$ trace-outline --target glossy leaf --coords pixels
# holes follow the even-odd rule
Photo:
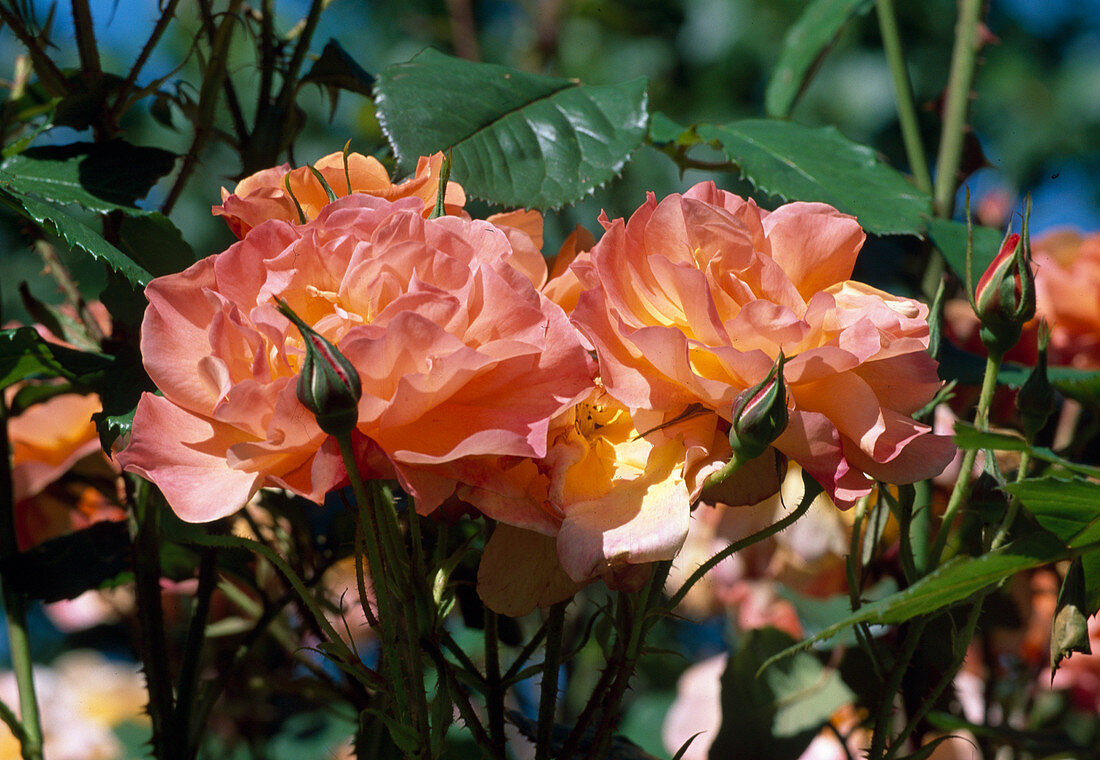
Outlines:
[[[410,172],[420,156],[453,149],[453,178],[461,183],[468,194],[508,207],[554,208],[576,201],[616,175],[645,136],[648,117],[645,79],[607,86],[585,86],[574,80],[537,75],[497,65],[468,62],[427,49],[408,62],[387,68],[379,77],[376,89],[377,114],[402,167]]]
[[[973,425],[960,421],[955,424],[955,442],[962,449],[989,449],[1005,451],[1027,451],[1034,457],[1043,461],[1060,466],[1072,472],[1086,476],[1100,477],[1100,468],[1076,463],[1059,456],[1047,448],[1030,446],[1019,434],[977,430]]]
[[[853,695],[835,670],[827,670],[814,655],[803,652],[761,671],[762,664],[795,642],[789,635],[774,628],[751,630],[743,638],[738,649],[730,658],[721,679],[722,705],[722,724],[711,746],[709,758],[747,757],[756,760],[797,760],[837,708],[852,701]]]
[[[110,370],[115,362],[111,357],[101,354],[80,351],[47,342],[31,326],[0,330],[0,389],[29,378],[61,378],[83,383],[91,376]]]
[[[134,262],[122,252],[79,219],[58,206],[21,193],[13,192],[10,187],[5,188],[0,177],[0,203],[7,205],[18,213],[57,235],[71,248],[83,251],[121,275],[133,285],[142,288],[151,278],[149,272]]]
[[[1007,485],[1007,490],[1018,497],[1028,510],[1044,528],[1054,534],[1072,548],[1077,548],[1100,541],[1100,484],[1080,479],[1066,480],[1050,476],[1027,479]]]
[[[811,78],[816,68],[847,23],[853,18],[866,12],[874,4],[869,0],[813,0],[803,11],[800,17],[787,33],[779,61],[768,84],[765,94],[765,109],[768,116],[775,118],[787,117]]]
[[[980,556],[956,556],[905,590],[868,605],[810,638],[776,656],[772,660],[787,656],[825,640],[858,623],[879,624],[900,623],[921,615],[935,613],[1019,572],[1078,554],[1053,536],[1044,532],[1035,532]]]
[[[173,169],[176,155],[160,148],[136,146],[120,140],[102,143],[79,143],[31,148],[7,160],[0,166],[11,189],[20,193],[31,193],[60,204],[77,204],[92,211],[105,212],[121,209],[133,213],[138,200],[144,198],[159,179]]]
[[[814,128],[778,120],[745,120],[723,125],[698,124],[696,131],[703,140],[714,141],[730,161],[738,165],[742,175],[761,191],[788,201],[821,201],[855,216],[867,231],[876,234],[922,234],[931,211],[930,197],[913,186],[904,175],[882,162],[871,148],[849,140],[833,127]]]

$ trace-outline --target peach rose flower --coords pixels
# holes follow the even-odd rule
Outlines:
[[[92,416],[101,409],[100,399],[94,395],[64,394],[34,405],[10,420],[8,429],[12,450],[13,491],[16,505],[16,529],[18,546],[24,550],[39,543],[104,520],[123,520],[127,513],[114,499],[114,483],[117,473],[102,451]],[[61,483],[57,482],[70,473],[72,477]]]
[[[571,406],[591,388],[591,362],[564,313],[507,262],[513,251],[505,234],[488,223],[449,217],[426,221],[419,198],[390,202],[360,193],[327,205],[314,221],[300,226],[277,220],[259,226],[225,252],[150,283],[140,345],[146,369],[164,396],[145,394],[137,407],[131,440],[118,457],[127,469],[155,481],[180,517],[200,522],[231,514],[262,486],[282,487],[317,501],[346,478],[335,440],[327,438],[295,396],[296,375],[304,354],[300,334],[276,309],[278,296],[353,362],[363,382],[356,439],[365,476],[397,477],[425,514],[453,493],[466,459],[485,456],[540,457],[546,455],[549,420]]]
[[[457,494],[500,523],[486,545],[479,570],[479,594],[495,611],[514,616],[566,599],[585,583],[602,578],[616,588],[631,588],[648,578],[646,564],[674,557],[685,540],[690,519],[690,500],[683,474],[685,449],[681,440],[665,440],[655,443],[637,434],[627,409],[598,388],[591,395],[562,414],[551,423],[547,456],[513,463],[495,462],[477,475],[468,473]]]
[[[234,234],[241,239],[253,228],[270,219],[277,219],[298,224],[300,220],[298,206],[307,220],[313,220],[329,201],[328,193],[307,165],[292,170],[288,163],[257,172],[241,180],[232,194],[222,187],[222,205],[213,207],[212,214],[223,217]],[[442,153],[420,158],[413,177],[393,185],[384,166],[376,158],[348,152],[346,160],[342,151],[320,158],[313,166],[322,176],[337,197],[360,193],[391,200],[410,197],[419,198],[423,203],[423,215],[428,216],[435,207],[443,158]],[[448,214],[459,214],[465,202],[465,195],[459,183],[449,182],[444,205]],[[288,182],[294,197],[285,190]]]
[[[928,356],[927,306],[848,279],[865,236],[855,219],[821,203],[790,203],[770,213],[707,182],[658,202],[653,195],[628,221],[600,219],[607,232],[590,252],[572,264],[583,288],[572,318],[595,346],[606,391],[630,408],[637,429],[690,436],[691,485],[697,494],[704,477],[729,455],[726,437],[734,397],[766,376],[782,349],[786,357],[785,376],[789,392],[790,424],[773,445],[817,479],[841,509],[870,492],[874,479],[904,484],[940,473],[955,451],[952,442],[909,416],[929,401],[941,385],[935,361]],[[772,471],[770,491],[778,487],[774,464],[750,465],[739,482],[749,484]],[[746,489],[742,503],[753,503],[767,495],[758,487]]]

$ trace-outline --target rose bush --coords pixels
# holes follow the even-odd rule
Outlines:
[[[141,345],[145,367],[163,395],[144,394],[137,408],[131,441],[118,457],[125,467],[154,481],[183,519],[203,522],[232,513],[263,485],[279,486],[317,501],[346,478],[335,441],[325,436],[295,396],[295,379],[304,354],[299,334],[277,310],[274,299],[280,298],[355,364],[363,384],[356,440],[364,476],[396,476],[426,514],[452,494],[472,458],[489,456],[544,457],[550,420],[590,391],[592,366],[565,314],[507,262],[514,253],[506,235],[488,223],[452,217],[426,220],[418,197],[392,202],[359,193],[325,206],[314,221],[301,225],[276,220],[261,224],[225,252],[200,261],[182,273],[154,280],[145,291],[150,303],[143,322]]]
[[[789,390],[790,424],[773,445],[813,475],[841,508],[869,492],[874,478],[903,484],[936,475],[953,456],[953,443],[911,418],[940,388],[936,362],[928,356],[927,306],[848,279],[865,236],[855,219],[821,203],[790,203],[770,213],[707,182],[658,202],[653,196],[627,221],[600,219],[607,231],[592,250],[572,264],[583,289],[572,318],[595,346],[606,391],[630,408],[637,429],[684,436],[690,447],[691,484],[696,494],[704,478],[729,452],[725,434],[734,397],[766,376],[781,350],[789,357],[784,371]],[[775,465],[742,468],[743,503],[752,503],[767,495],[751,484]],[[779,486],[772,473],[769,492]]]

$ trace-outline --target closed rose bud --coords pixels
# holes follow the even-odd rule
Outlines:
[[[983,274],[976,287],[974,297],[974,308],[981,324],[980,336],[987,349],[996,356],[1002,356],[1018,342],[1024,325],[1035,316],[1035,285],[1025,219],[1025,229],[1023,237],[1014,233],[1006,237],[997,256]]]
[[[279,311],[292,321],[302,334],[306,351],[297,382],[297,396],[300,402],[315,415],[319,427],[327,434],[337,436],[349,434],[355,427],[358,420],[358,402],[362,394],[360,377],[354,367],[340,352],[337,348],[301,320],[284,301],[278,300]]]
[[[742,462],[754,459],[762,454],[787,427],[789,420],[786,387],[782,372],[785,359],[782,352],[767,375],[760,383],[741,392],[734,400],[729,441],[735,455]]]
[[[1045,322],[1041,322],[1038,347],[1039,351],[1037,362],[1017,394],[1016,405],[1021,418],[1022,425],[1027,440],[1032,441],[1045,424],[1054,410],[1055,404],[1055,394],[1047,373],[1047,357],[1051,331]]]

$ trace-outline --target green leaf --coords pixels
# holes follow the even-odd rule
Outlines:
[[[585,86],[574,80],[536,75],[497,65],[468,62],[427,49],[408,62],[389,67],[379,77],[376,89],[378,116],[402,167],[410,172],[420,156],[453,149],[453,176],[469,194],[507,207],[554,208],[576,201],[617,174],[644,138],[648,119],[645,79],[607,86]]]
[[[19,193],[31,193],[60,204],[78,204],[91,211],[107,212],[119,209],[134,213],[136,201],[146,196],[158,179],[172,170],[177,155],[159,148],[135,146],[120,139],[103,143],[79,143],[31,148],[7,160],[0,165],[10,189]]]
[[[1008,491],[1016,495],[1041,526],[1055,535],[1071,548],[1078,548],[1100,541],[1100,484],[1080,479],[1066,480],[1048,477],[1026,479],[1006,486]]]
[[[661,112],[653,112],[650,117],[649,130],[649,139],[656,147],[663,147],[667,145],[673,145],[677,147],[689,147],[701,142],[695,131],[694,126],[686,127],[676,122]]]
[[[961,222],[937,218],[928,221],[928,231],[933,243],[943,256],[948,264],[961,281],[965,283],[966,271],[967,224]],[[998,252],[1004,236],[1003,232],[992,228],[974,225],[973,230],[973,281],[972,285],[976,285],[979,278],[992,262]]]
[[[762,191],[789,201],[821,201],[857,217],[864,228],[874,234],[922,234],[931,211],[931,198],[913,186],[905,176],[881,161],[872,149],[849,140],[833,127],[813,128],[779,120],[745,120],[723,125],[699,124],[696,129],[702,139],[715,142],[728,158],[740,167],[742,176]]]
[[[1019,434],[987,431],[980,431],[969,423],[958,421],[955,425],[955,442],[962,449],[989,449],[1005,451],[1026,451],[1036,458],[1062,467],[1072,472],[1086,476],[1100,477],[1100,468],[1076,463],[1059,456],[1048,448],[1031,446]]]
[[[84,383],[93,375],[110,370],[115,361],[107,355],[75,350],[46,341],[31,326],[0,330],[0,390],[28,378],[51,378],[60,377],[75,382]]]
[[[807,6],[786,36],[780,58],[765,94],[765,109],[768,116],[775,118],[788,117],[795,103],[811,79],[814,71],[844,27],[851,19],[866,12],[874,4],[869,0],[815,0]]]
[[[935,613],[1019,572],[1078,554],[1049,533],[1038,531],[977,557],[956,556],[905,590],[868,605],[810,638],[770,659],[765,665],[825,640],[858,623],[879,624],[892,624],[904,622],[918,616]]]
[[[156,211],[145,215],[124,217],[120,226],[118,248],[132,260],[141,266],[155,277],[179,272],[196,262],[194,250],[183,238],[181,231],[165,216]]]
[[[143,288],[152,277],[146,270],[129,259],[126,255],[81,221],[60,207],[4,187],[0,178],[0,203],[4,203],[20,214],[57,235],[72,248],[84,251],[97,261],[101,261],[138,288]]]
[[[800,756],[837,708],[851,701],[854,696],[835,670],[826,669],[814,655],[803,652],[760,672],[761,664],[795,644],[793,638],[773,627],[750,631],[742,640],[740,647],[730,658],[721,679],[722,719],[721,727],[711,747],[709,758],[745,757],[757,760],[794,760]]]
[[[13,555],[0,563],[5,582],[14,583],[19,590],[30,598],[50,602],[73,598],[88,590],[96,588],[130,567],[131,541],[129,527],[125,521],[102,521],[84,529],[42,542],[30,550]]]
[[[370,97],[374,83],[374,77],[359,65],[349,53],[334,39],[330,39],[326,44],[321,54],[305,77],[301,80],[303,84],[310,83],[322,86],[342,89]]]

